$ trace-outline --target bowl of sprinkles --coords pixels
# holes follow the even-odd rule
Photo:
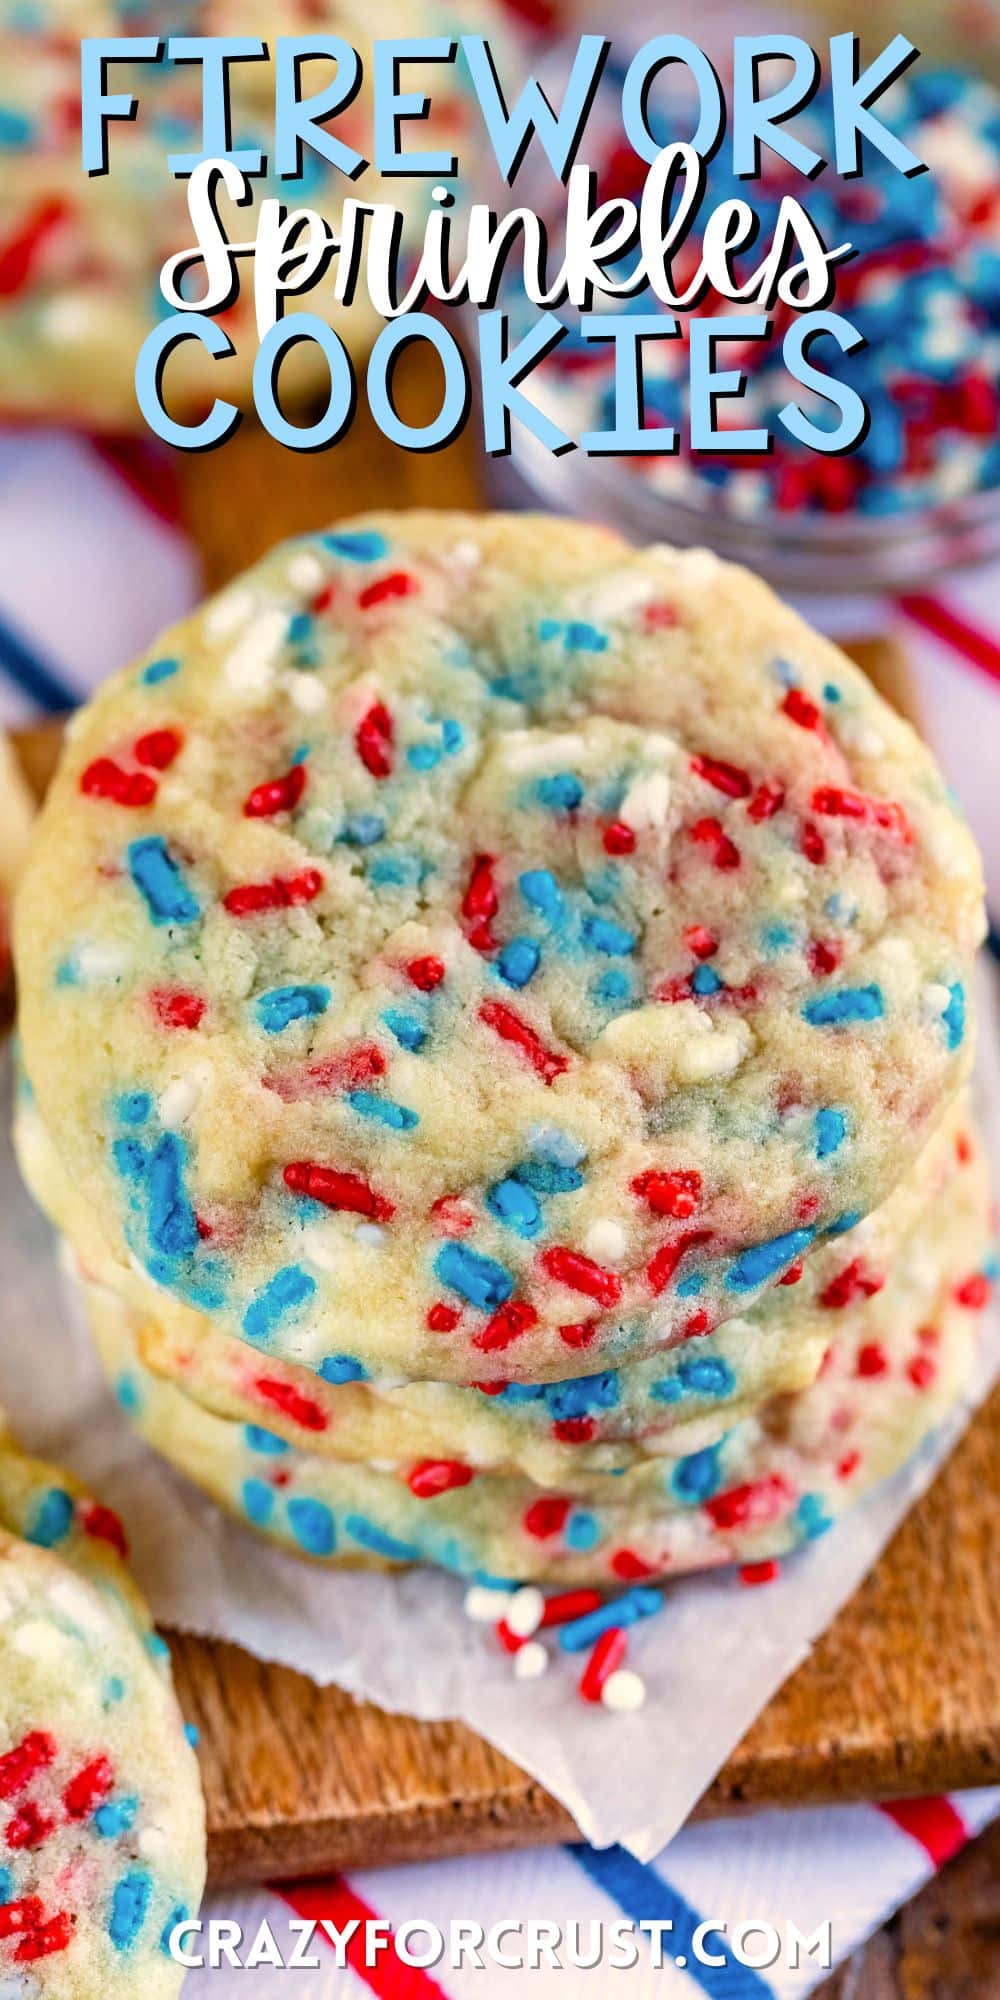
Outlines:
[[[716,365],[744,376],[740,396],[718,402],[716,427],[766,431],[771,441],[766,452],[699,451],[690,445],[690,328],[699,313],[733,321],[762,309],[707,293],[694,312],[679,311],[676,336],[641,342],[643,429],[674,434],[674,448],[616,456],[553,455],[523,426],[516,427],[512,456],[497,477],[544,496],[548,504],[618,525],[633,539],[708,544],[786,587],[827,590],[902,589],[919,577],[998,554],[1000,545],[1000,94],[983,76],[916,62],[877,103],[880,120],[928,165],[908,179],[870,144],[863,144],[861,177],[840,176],[833,161],[833,102],[827,85],[794,120],[794,133],[828,162],[811,185],[763,148],[759,180],[739,180],[726,143],[710,163],[700,220],[726,199],[750,200],[760,219],[759,242],[769,242],[785,195],[802,200],[827,247],[849,242],[854,252],[836,264],[832,311],[843,315],[863,337],[855,352],[841,353],[830,336],[819,337],[814,365],[858,393],[871,416],[855,449],[830,456],[795,442],[778,418],[790,400],[816,428],[834,430],[841,417],[834,405],[794,380],[783,360],[782,340],[797,313],[778,302],[767,339],[724,339]],[[584,339],[580,311],[564,304],[555,309],[568,332],[533,371],[527,393],[572,438],[615,428],[616,343]],[[600,198],[640,200],[647,169],[623,136],[619,94],[629,46],[605,73],[606,115],[592,114],[582,155],[597,173]],[[697,117],[674,67],[658,79],[651,121],[661,144],[690,139]],[[670,311],[646,289],[631,298],[595,292],[592,312],[651,315]],[[679,293],[697,269],[702,247],[699,217],[673,265]],[[524,298],[519,275],[508,279],[512,343],[538,313]],[[608,267],[617,282],[637,261],[634,248]],[[732,259],[737,274],[757,267],[759,247]]]

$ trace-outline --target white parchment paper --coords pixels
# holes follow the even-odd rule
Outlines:
[[[76,1471],[123,1515],[130,1535],[137,1573],[160,1623],[238,1642],[261,1658],[281,1662],[392,1709],[429,1719],[460,1718],[512,1757],[563,1801],[588,1839],[599,1846],[619,1842],[646,1860],[668,1843],[746,1729],[863,1578],[907,1510],[925,1488],[1000,1369],[1000,1322],[994,1312],[986,1317],[981,1365],[966,1405],[907,1468],[829,1535],[787,1561],[777,1582],[748,1590],[730,1573],[672,1582],[663,1613],[632,1631],[629,1658],[649,1687],[646,1707],[637,1715],[616,1715],[578,1700],[574,1689],[583,1661],[553,1651],[553,1669],[538,1682],[519,1684],[491,1632],[465,1619],[459,1582],[424,1570],[393,1577],[323,1571],[269,1547],[221,1513],[134,1440],[107,1392],[67,1302],[51,1233],[21,1188],[9,1146],[0,1142],[0,1399],[25,1444]],[[978,1109],[996,1161],[1000,1163],[1000,1035],[995,974],[983,965]],[[6,1063],[0,1114],[9,1123],[10,1075]]]

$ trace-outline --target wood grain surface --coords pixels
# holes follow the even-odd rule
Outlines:
[[[1000,1821],[941,1872],[814,1995],[812,2000],[997,2000],[1000,1995]]]
[[[929,1495],[908,1518],[879,1566],[740,1744],[702,1802],[702,1812],[718,1814],[771,1804],[911,1794],[1000,1780],[1000,1564],[996,1539],[1000,1396],[973,1426]],[[175,1636],[174,1657],[185,1712],[198,1724],[209,1818],[211,1875],[215,1883],[310,1875],[336,1868],[552,1842],[576,1833],[566,1813],[532,1780],[460,1724],[425,1724],[393,1716],[260,1662],[230,1646]],[[217,588],[278,538],[372,506],[482,506],[481,483],[469,440],[433,456],[410,456],[393,448],[360,417],[351,437],[331,453],[294,456],[271,443],[247,422],[224,451],[177,462],[186,522],[202,553],[206,584]],[[881,641],[853,648],[890,698],[911,707],[904,660]],[[939,1989],[899,1983],[836,1988],[829,2000],[915,2000]],[[25,745],[25,760],[41,788],[52,764],[53,736],[42,733]],[[427,407],[428,383],[403,380],[413,417]]]

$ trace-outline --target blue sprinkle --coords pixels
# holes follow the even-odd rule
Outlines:
[[[136,1091],[124,1094],[119,1100],[117,1108],[119,1117],[123,1123],[133,1126],[141,1126],[148,1118],[152,1110],[152,1100],[148,1093]]]
[[[133,1870],[117,1884],[113,1893],[111,1914],[108,1929],[112,1943],[117,1950],[124,1951],[135,1941],[141,1930],[147,1914],[152,1894],[152,1880],[146,1871]]]
[[[558,620],[547,618],[540,621],[537,629],[539,640],[548,641],[559,636],[562,628]]]
[[[261,1455],[274,1456],[284,1455],[290,1448],[287,1442],[261,1426],[249,1423],[244,1430],[244,1438],[249,1449]]]
[[[146,1166],[149,1236],[155,1250],[168,1258],[189,1254],[197,1248],[199,1239],[196,1217],[183,1187],[183,1144],[175,1133],[164,1133],[149,1154]]]
[[[961,983],[955,982],[949,986],[949,1001],[941,1016],[946,1033],[948,1051],[954,1051],[961,1045],[965,1032],[965,994]]]
[[[840,689],[836,684],[830,683],[825,683],[823,690],[824,699],[829,703],[834,704],[841,702],[842,694]]]
[[[581,621],[571,621],[566,628],[566,644],[568,648],[599,653],[607,649],[609,638],[591,624]]]
[[[469,1303],[483,1310],[495,1309],[508,1300],[514,1292],[515,1284],[512,1274],[498,1262],[456,1241],[448,1241],[439,1251],[434,1261],[435,1274],[446,1287],[459,1293]]]
[[[706,1281],[705,1274],[700,1272],[693,1272],[679,1281],[675,1288],[676,1296],[680,1298],[686,1298],[698,1296],[703,1291]]]
[[[715,1445],[680,1459],[673,1469],[670,1479],[671,1488],[678,1499],[691,1504],[699,1504],[713,1495],[718,1489],[721,1478],[718,1460],[719,1446]]]
[[[485,1198],[487,1207],[498,1220],[524,1238],[532,1238],[541,1230],[543,1222],[541,1207],[535,1195],[519,1179],[507,1178],[490,1187]]]
[[[184,881],[179,868],[169,854],[164,840],[157,835],[133,841],[128,848],[128,865],[133,882],[145,900],[151,921],[157,926],[174,924],[191,925],[201,916],[199,904]]]
[[[492,678],[488,684],[491,693],[495,698],[529,705],[538,693],[538,677],[535,669],[527,668],[520,675],[505,674]]]
[[[294,1498],[288,1504],[288,1519],[296,1540],[305,1551],[316,1556],[328,1556],[334,1552],[336,1545],[334,1520],[330,1510],[324,1503],[311,1498]]]
[[[322,545],[335,555],[345,560],[363,564],[376,561],[388,552],[388,544],[385,537],[375,531],[331,532],[320,537]]]
[[[318,1371],[321,1379],[330,1384],[337,1385],[367,1380],[367,1371],[359,1361],[348,1355],[331,1355],[324,1358]]]
[[[298,1265],[291,1265],[279,1271],[261,1290],[247,1308],[243,1318],[243,1330],[250,1340],[262,1342],[267,1339],[288,1314],[307,1301],[316,1291],[316,1280]]]
[[[837,1109],[827,1107],[819,1109],[815,1118],[816,1154],[819,1160],[825,1159],[838,1150],[846,1137],[847,1129],[847,1122],[845,1114]]]
[[[569,771],[546,777],[539,781],[536,788],[537,795],[543,805],[554,811],[573,811],[581,804],[584,796],[584,788],[578,777]]]
[[[146,1646],[149,1656],[161,1664],[168,1662],[170,1657],[168,1643],[155,1631],[147,1635]]]
[[[287,636],[289,643],[294,645],[304,641],[310,634],[313,623],[311,615],[303,610],[292,615],[289,623]]]
[[[594,990],[599,1001],[612,1004],[617,1001],[630,998],[633,990],[629,975],[620,968],[610,968],[604,972],[596,983]]]
[[[821,1496],[814,1494],[803,1494],[796,1509],[795,1518],[806,1540],[816,1539],[830,1529],[833,1524]]]
[[[519,989],[524,987],[534,975],[540,961],[540,948],[534,940],[526,937],[517,937],[503,946],[496,961],[496,969],[499,975],[509,986]]]
[[[343,843],[358,847],[366,847],[374,845],[383,839],[385,832],[385,822],[378,814],[360,812],[350,816],[345,822],[339,838]]]
[[[428,1038],[428,1031],[420,1020],[415,1016],[390,1007],[383,1011],[381,1018],[400,1046],[414,1053],[419,1052],[425,1045]]]
[[[754,1290],[796,1259],[814,1239],[816,1230],[807,1226],[746,1249],[728,1271],[724,1282],[727,1289],[737,1291]]]
[[[149,664],[142,673],[141,679],[143,684],[149,686],[158,685],[176,675],[179,670],[180,662],[175,658],[165,657],[156,660]]]
[[[414,770],[425,771],[433,769],[440,761],[442,750],[437,744],[423,742],[410,746],[407,751],[407,761]]]
[[[255,1011],[261,1026],[268,1034],[278,1034],[297,1021],[322,1015],[328,1006],[331,998],[330,989],[323,985],[290,985],[272,990],[259,997],[255,1004]]]
[[[561,1649],[574,1654],[589,1649],[605,1631],[617,1626],[629,1627],[643,1618],[654,1615],[662,1608],[664,1600],[662,1591],[648,1586],[638,1586],[580,1618],[560,1627],[558,1643]]]
[[[677,1401],[686,1393],[724,1397],[732,1394],[736,1386],[736,1379],[730,1366],[722,1359],[710,1356],[703,1356],[681,1362],[674,1376],[664,1378],[651,1386],[650,1395],[656,1400],[671,1403]]]
[[[552,923],[559,923],[564,916],[565,908],[561,891],[554,875],[547,869],[526,870],[519,878],[519,886],[525,901]]]
[[[52,1488],[40,1498],[27,1537],[30,1542],[44,1548],[52,1548],[64,1539],[72,1524],[74,1513],[74,1504],[71,1496],[62,1489]]]
[[[418,1559],[419,1551],[413,1546],[397,1540],[362,1515],[353,1514],[346,1517],[344,1524],[345,1531],[363,1547],[390,1560],[411,1563]]]
[[[115,1396],[120,1408],[127,1414],[134,1414],[141,1408],[141,1398],[137,1384],[134,1379],[123,1373],[117,1379],[115,1386]]]
[[[186,1904],[176,1904],[163,1928],[160,1939],[160,1951],[167,1956],[171,1955],[171,1939],[176,1929],[181,1925],[187,1922],[189,1913]]]
[[[14,1890],[12,1877],[10,1871],[6,1868],[0,1868],[0,1907],[8,1905],[13,1899]]]
[[[412,1130],[420,1122],[417,1112],[390,1099],[384,1098],[364,1089],[346,1093],[345,1100],[359,1115],[398,1131]]]
[[[547,1386],[543,1392],[547,1407],[555,1419],[561,1421],[586,1415],[594,1409],[610,1409],[617,1406],[620,1396],[620,1384],[617,1371],[609,1370],[599,1375],[571,1378]]]
[[[777,953],[789,949],[794,941],[794,933],[788,925],[780,922],[775,922],[766,926],[762,934],[762,941],[765,949],[770,953]]]
[[[608,919],[597,917],[586,917],[582,927],[585,941],[593,949],[607,956],[627,955],[633,952],[637,942],[635,934]]]
[[[17,150],[27,145],[33,136],[34,127],[27,115],[9,106],[0,106],[0,149],[9,150]]]
[[[842,989],[838,992],[823,995],[807,1003],[802,1010],[804,1019],[812,1026],[839,1025],[856,1021],[870,1021],[882,1018],[885,1012],[884,999],[880,988],[874,983],[864,987]]]
[[[449,755],[457,754],[464,744],[464,732],[459,722],[453,719],[446,719],[442,725],[442,740],[445,753]]]
[[[109,1676],[104,1685],[103,1694],[103,1700],[105,1707],[117,1706],[124,1698],[126,1689],[124,1680],[119,1675]]]
[[[189,1745],[192,1749],[196,1749],[200,1742],[200,1731],[197,1725],[189,1722],[184,1724],[184,1735]]]
[[[368,871],[371,882],[376,886],[402,886],[419,883],[426,872],[424,864],[418,856],[397,852],[376,856],[372,861]]]
[[[691,986],[693,991],[702,996],[710,996],[722,989],[723,982],[717,972],[708,964],[700,963],[694,971],[691,977]]]
[[[138,1807],[138,1799],[134,1796],[117,1801],[109,1802],[99,1807],[93,1815],[93,1823],[97,1832],[105,1839],[114,1839],[130,1829],[134,1821]]]
[[[825,1235],[836,1237],[846,1233],[856,1226],[862,1219],[861,1210],[846,1212],[829,1225],[825,1231]]]
[[[252,1478],[244,1481],[242,1489],[242,1499],[244,1510],[249,1521],[256,1526],[263,1526],[267,1524],[273,1512],[275,1498],[273,1489],[260,1480]]]
[[[514,1171],[517,1180],[540,1194],[550,1194],[575,1191],[584,1185],[584,1177],[574,1165],[551,1158],[536,1158],[520,1163]]]
[[[601,1531],[596,1517],[591,1513],[581,1510],[572,1512],[565,1526],[564,1537],[567,1547],[577,1552],[585,1553],[593,1549],[601,1539]]]

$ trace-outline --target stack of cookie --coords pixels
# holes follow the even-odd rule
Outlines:
[[[437,1564],[470,1577],[606,1584],[783,1553],[817,1537],[854,1500],[908,1457],[963,1389],[987,1287],[987,1180],[963,1095],[971,1061],[970,968],[983,926],[978,857],[929,753],[851,664],[751,577],[702,553],[635,552],[607,531],[541,517],[371,516],[280,547],[103,691],[76,724],[34,843],[16,922],[25,1069],[19,1144],[28,1181],[71,1245],[95,1338],[128,1416],[161,1452],[262,1533],[322,1561]]]
[[[61,1473],[23,1454],[0,1423],[0,1671],[0,1793],[4,1814],[4,1865],[0,1873],[0,1990],[14,1994],[126,1996],[141,1991],[156,2000],[171,2000],[180,1991],[182,1968],[169,1954],[174,1926],[196,1913],[205,1881],[205,1824],[197,1766],[171,1686],[168,1655],[128,1574],[124,1533],[117,1517]]]

